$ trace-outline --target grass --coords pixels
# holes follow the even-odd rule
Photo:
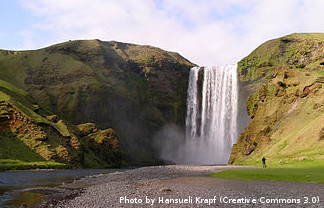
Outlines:
[[[20,96],[28,96],[28,93],[27,93],[23,90],[5,81],[0,79],[0,87],[1,87],[5,88],[11,91]]]
[[[37,161],[29,162],[20,160],[10,159],[0,159],[0,171],[7,170],[18,170],[37,169],[61,169],[70,168],[70,165],[67,164],[50,161]]]
[[[9,102],[19,109],[20,110],[26,115],[34,120],[34,121],[42,123],[47,123],[49,124],[48,120],[44,118],[37,114],[31,109],[33,104],[32,105],[31,101],[27,99],[28,95],[28,93],[16,87],[5,81],[0,79],[0,100]]]
[[[0,129],[0,160],[9,159],[15,159],[0,165],[2,169],[22,169],[47,167],[49,163],[44,160],[70,161],[57,156],[59,152],[64,156],[63,152],[67,149],[72,163],[81,166],[84,148],[89,151],[84,154],[85,167],[107,167],[111,164],[102,160],[97,151],[83,147],[79,150],[75,150],[71,145],[70,136],[74,136],[70,128],[70,123],[79,123],[88,121],[99,122],[99,126],[113,125],[120,130],[119,134],[124,135],[122,131],[128,132],[121,126],[120,122],[110,118],[106,120],[100,118],[111,117],[112,112],[124,111],[127,107],[135,110],[129,118],[136,120],[135,115],[140,116],[139,120],[147,120],[146,125],[153,129],[162,122],[163,117],[160,108],[155,107],[160,98],[155,93],[155,89],[148,88],[146,75],[141,73],[143,69],[152,73],[165,72],[161,69],[170,69],[170,72],[187,74],[184,69],[194,65],[176,53],[168,52],[149,46],[138,46],[130,44],[106,42],[95,40],[87,41],[71,41],[42,49],[37,50],[16,52],[0,51],[0,101],[5,101],[11,104],[16,112],[21,112],[24,119],[28,118],[28,122],[17,121],[12,125],[5,125],[7,133]],[[44,117],[55,113],[63,122],[51,122]],[[143,140],[141,135],[136,146],[150,143],[148,136]],[[182,101],[187,101],[179,99],[179,103],[171,103],[169,108],[173,107],[177,112]],[[12,122],[6,111],[0,111],[3,117]],[[87,108],[91,105],[96,105],[95,110]],[[139,157],[152,158],[141,153]],[[35,104],[39,106],[39,110],[34,111]],[[134,66],[130,64],[129,60],[134,60]],[[107,103],[113,107],[104,107]],[[36,165],[34,161],[43,162]],[[149,115],[149,120],[144,116]],[[28,128],[25,133],[24,128]]]
[[[35,152],[33,151],[21,141],[17,138],[17,136],[10,132],[1,132],[0,135],[0,160],[3,159],[14,158],[19,160],[30,161],[40,161],[45,160]]]
[[[324,117],[323,108],[318,106],[323,103],[324,94],[323,87],[318,84],[314,84],[318,87],[307,96],[303,96],[303,87],[312,85],[319,77],[323,75],[323,69],[321,53],[323,49],[318,40],[324,40],[324,34],[293,34],[288,36],[266,42],[248,56],[239,62],[238,69],[241,81],[245,80],[250,89],[259,89],[257,92],[251,90],[250,95],[247,100],[247,110],[253,119],[245,129],[244,134],[238,142],[237,147],[232,154],[234,164],[245,165],[256,165],[260,160],[264,156],[276,165],[290,164],[307,160],[318,161],[324,160],[324,141],[319,138],[319,133],[323,127]],[[244,155],[241,151],[250,150],[254,149],[248,156]],[[312,53],[312,57],[306,54]],[[255,73],[256,68],[259,72]]]
[[[314,46],[309,43],[309,39],[316,43],[324,40],[324,34],[320,33],[296,33],[281,38],[270,40],[261,45],[256,49],[248,56],[242,59],[238,64],[238,70],[241,81],[252,81],[257,79],[268,73],[272,68],[282,65],[289,65],[295,69],[299,71],[316,68],[320,63],[321,58],[319,53],[309,59],[311,62],[305,61],[306,66],[301,66],[301,62],[295,63],[293,61],[299,60],[311,51],[314,50]],[[288,40],[293,41],[289,43],[285,43],[281,40]]]
[[[282,181],[297,182],[309,182],[324,183],[324,163],[320,164],[308,164],[286,165],[280,165],[268,168],[259,168],[228,170],[210,174],[209,177],[215,177],[224,179],[229,180],[254,181],[261,180]]]

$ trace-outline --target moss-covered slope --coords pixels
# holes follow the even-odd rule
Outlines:
[[[42,120],[49,115],[56,114],[60,118],[71,124],[76,125],[89,122],[94,123],[101,129],[112,128],[117,131],[126,160],[135,163],[152,163],[156,161],[151,146],[151,138],[158,129],[166,123],[171,122],[180,124],[184,123],[186,108],[186,94],[189,70],[194,65],[176,53],[164,51],[155,47],[113,42],[105,42],[97,40],[91,40],[70,41],[38,50],[17,52],[13,51],[0,51],[0,80],[14,87],[21,102],[21,108],[27,106],[26,112],[38,105],[38,118]]]
[[[32,103],[27,93],[0,79],[0,170],[7,169],[41,168],[74,167],[115,167],[121,165],[121,153],[116,135],[104,135],[104,137],[97,135],[83,135],[80,130],[70,125],[66,125],[64,121],[58,119],[57,115],[41,116],[39,113],[40,107]],[[88,141],[93,141],[94,145],[100,146],[96,149],[92,148]],[[87,160],[91,154],[91,164]],[[100,151],[105,151],[104,157]]]
[[[296,161],[317,161],[324,160],[324,83],[324,34],[293,34],[288,36],[266,42],[238,63],[239,78],[250,94],[247,100],[247,110],[252,120],[240,136],[237,142],[233,147],[229,163],[240,164],[254,164],[259,163],[264,155],[270,163],[284,163]]]

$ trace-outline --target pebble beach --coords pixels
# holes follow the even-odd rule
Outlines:
[[[220,179],[206,176],[211,173],[229,169],[244,168],[250,167],[230,166],[204,166],[182,165],[171,165],[169,166],[159,166],[145,167],[107,174],[97,175],[79,180],[69,184],[65,184],[52,190],[52,193],[44,197],[42,201],[37,207],[77,208],[84,207],[92,208],[115,207],[324,207],[324,188],[323,184],[309,183],[301,183],[270,181],[233,181]]]

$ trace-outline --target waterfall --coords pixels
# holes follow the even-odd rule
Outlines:
[[[188,88],[186,127],[186,138],[185,143],[181,151],[183,154],[181,161],[185,163],[200,164],[226,164],[229,158],[232,145],[236,142],[237,134],[237,116],[238,90],[236,65],[224,65],[216,67],[195,67],[191,69]],[[203,74],[202,86],[199,85],[202,74]]]

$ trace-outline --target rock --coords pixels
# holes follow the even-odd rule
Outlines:
[[[163,188],[158,191],[160,192],[167,192],[168,193],[173,191],[169,188]]]
[[[46,118],[52,122],[57,123],[58,121],[58,116],[56,115],[49,115],[51,116],[46,116]]]
[[[40,106],[35,104],[35,105],[32,106],[32,110],[37,113],[39,112],[40,108]]]
[[[78,129],[82,134],[84,136],[89,135],[89,134],[97,132],[98,130],[95,124],[91,123],[87,123],[83,124],[79,124],[77,127]]]
[[[117,136],[116,131],[112,129],[108,129],[104,130],[98,130],[94,133],[90,134],[82,139],[85,140],[85,148],[87,148],[93,151],[96,157],[97,157],[103,162],[111,165],[112,166],[119,166],[121,161],[121,152],[118,139]]]
[[[59,145],[59,146],[55,148],[56,152],[56,153],[60,159],[61,158],[64,162],[69,162],[67,163],[71,162],[71,159],[69,155],[69,152],[66,147],[64,147],[61,145]]]
[[[324,140],[324,127],[320,130],[319,135],[319,140]]]
[[[305,87],[304,87],[302,96],[300,97],[305,97],[312,91],[313,87],[312,86],[314,85],[310,85]]]
[[[4,102],[0,102],[0,122],[1,122],[5,121],[10,120],[11,116],[10,116],[11,114],[8,103]]]
[[[92,164],[87,164],[87,167],[109,167],[116,167],[120,165],[121,161],[121,153],[116,132],[111,129],[109,129],[98,131],[95,124],[89,123],[78,126],[85,133],[90,136],[85,139],[91,141],[89,142],[81,143],[79,138],[69,129],[75,129],[71,126],[67,125],[64,120],[60,120],[55,123],[43,121],[44,123],[35,122],[32,118],[27,117],[20,109],[8,102],[0,102],[0,112],[1,118],[5,116],[5,120],[0,120],[0,136],[2,136],[3,132],[8,132],[8,130],[14,134],[11,136],[21,142],[20,150],[24,144],[28,147],[25,151],[30,150],[29,154],[33,155],[38,154],[40,159],[39,160],[53,161],[67,163],[73,165],[73,167],[82,167],[84,163],[85,154],[96,155],[96,158],[90,158],[96,160],[96,163]],[[46,117],[53,121],[57,120],[57,115]],[[8,150],[9,154],[5,153],[5,157],[13,157]],[[92,143],[91,148],[88,147],[89,143]],[[9,148],[15,149],[15,145]],[[36,168],[39,166],[35,166],[32,168]]]
[[[281,88],[286,88],[287,86],[284,82],[280,81],[278,81],[278,86],[283,87]]]
[[[317,83],[321,83],[324,84],[324,75],[323,77],[319,77],[316,81]]]
[[[71,133],[65,121],[61,119],[61,120],[58,121],[56,126],[58,131],[61,135],[61,136],[66,137],[70,137],[71,135]]]
[[[316,103],[313,105],[313,109],[317,109],[321,107],[322,105],[323,104]]]
[[[47,136],[45,132],[43,131],[36,131],[32,133],[31,136],[31,137],[37,141],[43,141],[47,140],[48,137]]]
[[[74,135],[73,134],[70,138],[70,144],[75,150],[80,151],[82,147],[81,143],[80,142],[76,136]]]

